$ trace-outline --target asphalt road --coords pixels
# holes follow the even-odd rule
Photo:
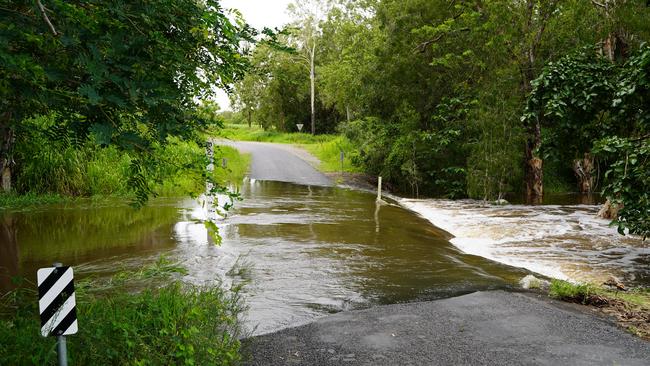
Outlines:
[[[306,185],[325,186],[331,186],[334,184],[326,176],[317,170],[310,164],[319,164],[315,158],[304,151],[285,144],[276,144],[256,142],[247,142],[220,140],[216,144],[231,146],[236,148],[242,152],[251,154],[251,168],[249,176],[251,179],[287,182]]]
[[[625,332],[610,322],[571,305],[550,300],[541,295],[495,291],[475,293],[450,299],[427,302],[381,306],[365,310],[344,312],[321,318],[309,324],[247,339],[244,344],[245,365],[591,365],[650,365],[650,344]]]

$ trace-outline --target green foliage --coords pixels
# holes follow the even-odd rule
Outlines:
[[[180,266],[161,258],[157,263],[136,272],[121,273],[107,280],[82,280],[77,283],[77,311],[80,327],[79,334],[67,338],[68,352],[72,364],[125,364],[148,365],[175,364],[194,365],[226,365],[235,364],[239,361],[240,333],[237,317],[241,310],[241,302],[237,292],[229,293],[217,286],[196,286],[183,283],[173,277],[174,273],[185,272]],[[16,365],[30,364],[55,365],[57,360],[54,338],[41,338],[37,304],[37,295],[34,290],[23,288],[3,296],[0,311],[0,363]],[[133,291],[123,291],[137,282],[145,289]],[[161,286],[151,286],[152,283],[166,283]]]
[[[520,125],[516,105],[518,99],[508,94],[507,84],[497,83],[495,89],[489,89],[490,95],[482,95],[481,99],[484,103],[473,109],[471,117],[475,122],[472,128],[476,130],[476,140],[469,144],[471,149],[467,164],[468,168],[467,179],[467,192],[470,197],[486,200],[502,199],[509,192],[516,192],[520,190],[523,174],[521,160],[521,148],[524,142],[523,130]]]
[[[213,134],[229,139],[243,141],[273,142],[280,143],[308,144],[319,143],[323,143],[329,141],[335,137],[332,135],[313,135],[306,133],[289,133],[273,130],[266,130],[253,126],[251,129],[246,126],[236,125],[228,125],[226,129],[210,132]]]
[[[189,195],[196,197],[205,191],[205,169],[207,162],[204,148],[199,146],[195,141],[183,141],[175,137],[169,137],[165,144],[156,145],[153,156],[156,158],[156,169],[150,175],[158,184],[148,184],[156,187],[155,193],[164,196],[176,196]]]
[[[621,207],[616,220],[621,234],[626,231],[646,237],[650,234],[650,179],[649,170],[650,144],[647,139],[650,128],[650,110],[647,106],[650,101],[650,48],[644,46],[623,65],[617,65],[588,50],[576,55],[568,56],[555,63],[549,64],[539,78],[533,83],[534,87],[528,101],[526,112],[522,119],[541,120],[548,131],[542,147],[551,161],[557,164],[563,158],[569,161],[584,152],[592,151],[598,154],[606,165],[603,194]]]
[[[120,150],[114,145],[102,146],[94,138],[84,141],[76,141],[57,115],[49,115],[26,120],[17,135],[14,153],[19,169],[15,174],[15,188],[18,193],[32,197],[55,195],[80,197],[99,196],[114,196],[131,198],[134,193],[152,191],[155,195],[168,196],[200,195],[205,189],[207,161],[203,147],[193,140],[183,140],[178,137],[168,137],[164,143],[153,143],[147,160],[143,161],[133,157],[142,156],[133,152]],[[224,169],[218,163],[215,172],[219,184],[239,182],[248,168],[248,160],[233,151],[227,150],[224,156],[232,162],[228,170]],[[12,199],[6,199],[15,203],[31,201],[27,198],[22,200]],[[220,162],[223,154],[217,151],[215,158]],[[57,134],[56,139],[50,136]]]
[[[595,288],[589,284],[575,284],[565,281],[553,279],[549,289],[549,296],[558,299],[568,301],[575,301],[585,304],[588,298],[588,297],[596,292]]]
[[[195,99],[209,100],[217,86],[226,87],[241,75],[247,64],[239,41],[251,38],[251,30],[239,19],[232,23],[216,1],[168,1],[145,2],[48,0],[46,13],[55,29],[49,29],[35,1],[4,1],[0,4],[3,20],[0,24],[0,99],[1,106],[0,127],[3,137],[0,147],[2,165],[12,165],[13,153],[11,134],[20,129],[29,117],[54,113],[60,116],[59,125],[72,140],[85,141],[90,135],[98,145],[112,145],[136,155],[131,162],[131,186],[140,205],[144,202],[152,190],[147,184],[143,171],[150,169],[152,146],[165,143],[169,135],[189,138],[210,121],[197,117]],[[66,189],[75,192],[79,190],[72,180],[65,183]],[[72,154],[64,159],[74,162],[81,158]],[[79,173],[66,170],[66,175]]]
[[[623,234],[627,231],[632,234],[641,235],[644,239],[650,236],[650,142],[647,137],[643,140],[615,137],[610,137],[597,141],[594,151],[603,156],[609,156],[613,162],[605,173],[605,179],[610,183],[605,186],[603,193],[619,206],[618,216],[615,221],[618,225],[619,233]]]
[[[626,126],[619,123],[613,123],[606,112],[610,106],[616,87],[617,66],[605,58],[597,55],[594,49],[587,49],[574,55],[567,56],[546,66],[538,79],[532,81],[533,89],[527,101],[527,106],[522,118],[528,125],[534,120],[540,120],[547,136],[542,147],[545,158],[557,161],[570,161],[586,152],[589,152],[593,141],[603,136],[625,130]]]
[[[362,170],[353,163],[355,154],[357,153],[355,145],[344,136],[330,136],[329,140],[323,140],[301,145],[303,147],[320,160],[320,170],[327,172],[345,172],[352,173],[361,171]],[[343,151],[343,165],[341,165],[340,155]]]
[[[16,173],[15,184],[17,192],[22,193],[30,192],[40,194],[53,193],[70,196],[115,195],[126,195],[129,191],[127,181],[131,159],[128,153],[120,152],[114,145],[103,148],[91,140],[85,142],[76,140],[56,115],[38,117],[24,121],[22,127],[17,133],[14,154],[19,169]]]

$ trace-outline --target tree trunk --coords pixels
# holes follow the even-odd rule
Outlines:
[[[527,21],[524,30],[525,35],[534,35],[531,42],[524,50],[523,59],[520,65],[522,77],[523,90],[524,98],[527,98],[532,90],[532,82],[535,78],[535,66],[537,50],[540,44],[550,18],[555,13],[559,0],[550,1],[544,12],[542,12],[542,7],[536,8],[537,1],[533,0],[527,0]],[[532,125],[525,126],[527,130],[527,136],[525,156],[526,201],[533,204],[541,203],[543,196],[543,160],[536,154],[541,146],[541,121],[537,118]]]
[[[525,170],[526,192],[526,201],[530,204],[538,204],[542,202],[543,196],[543,160],[535,155],[535,151],[541,146],[541,129],[539,121],[536,121],[533,126],[529,127],[528,138],[526,144],[526,163]]]
[[[8,164],[3,168],[2,175],[2,188],[5,193],[7,193],[11,192],[11,181],[12,175],[11,168]]]
[[[525,156],[526,160],[525,165],[526,201],[530,204],[538,204],[542,202],[543,196],[543,160],[538,156],[536,156],[536,152],[541,146],[541,124],[538,118],[533,123],[527,127],[527,136]],[[532,48],[526,52],[526,59],[522,73],[524,94],[527,96],[532,90],[532,81],[535,77],[534,73],[535,53]]]
[[[11,156],[11,152],[13,147],[14,137],[13,130],[9,126],[9,122],[11,117],[11,113],[4,113],[2,120],[2,124],[0,128],[1,139],[0,144],[0,183],[2,186],[3,191],[7,193],[11,191],[11,184],[13,160]]]
[[[351,117],[349,105],[346,104],[346,116],[348,124],[350,123]]]
[[[590,153],[585,153],[583,158],[574,160],[573,165],[573,169],[578,181],[578,188],[580,193],[587,194],[591,194],[593,191],[594,179],[593,175],[594,165],[594,160]]]
[[[248,111],[248,124],[249,130],[252,126],[252,122],[251,113],[252,113],[250,109]]]
[[[615,59],[616,37],[613,33],[609,33],[607,37],[603,42],[602,51],[603,52],[605,57],[607,57],[612,63]]]
[[[538,118],[531,125],[527,126],[527,136],[525,156],[525,168],[526,200],[528,204],[541,204],[543,197],[543,160],[535,154],[541,146],[541,124]],[[530,84],[532,80],[532,63],[531,61],[529,72],[524,72],[524,88],[530,90]]]
[[[315,40],[310,54],[310,72],[311,106],[311,131],[312,135],[315,135],[315,62],[314,64],[316,44]]]

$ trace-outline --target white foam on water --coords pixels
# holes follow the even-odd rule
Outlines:
[[[515,205],[495,206],[480,201],[464,200],[458,201],[429,199],[425,200],[399,199],[401,205],[419,214],[436,226],[455,236],[449,241],[465,253],[479,256],[513,266],[522,267],[549,277],[579,281],[601,281],[610,276],[616,276],[633,282],[640,273],[647,278],[650,271],[647,264],[650,259],[650,249],[637,237],[619,235],[615,227],[609,226],[609,221],[597,218],[598,206],[579,205],[565,206],[553,205],[537,206]]]

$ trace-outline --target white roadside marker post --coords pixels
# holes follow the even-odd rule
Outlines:
[[[78,333],[78,326],[76,310],[76,301],[74,289],[73,270],[71,267],[65,267],[60,263],[54,263],[52,267],[42,268],[37,271],[37,278],[39,297],[39,311],[41,319],[41,335],[45,337],[52,336],[57,336],[57,349],[59,366],[68,366],[66,340],[65,336]]]
[[[380,202],[381,202],[382,198],[381,189],[382,191],[382,178],[380,175],[378,178],[378,184],[377,201]]]

